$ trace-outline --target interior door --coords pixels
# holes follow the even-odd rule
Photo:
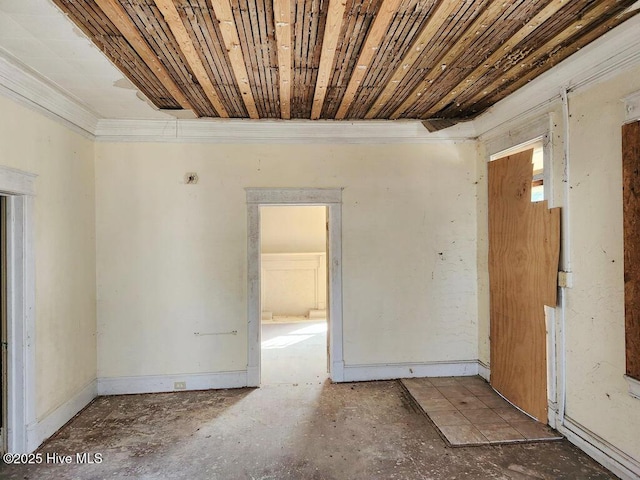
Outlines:
[[[546,201],[531,203],[532,161],[533,150],[529,150],[489,162],[489,258],[490,304],[491,385],[508,400],[541,422],[547,422],[547,372],[546,331],[544,305],[556,306],[560,240],[560,208],[549,209]]]

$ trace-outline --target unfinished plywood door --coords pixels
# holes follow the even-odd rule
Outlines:
[[[546,201],[531,203],[532,161],[533,149],[489,162],[489,246],[491,372],[491,384],[500,393],[517,406],[537,419],[547,423],[547,392],[546,333],[544,305],[556,306],[559,248],[560,212],[558,208],[549,209]]]

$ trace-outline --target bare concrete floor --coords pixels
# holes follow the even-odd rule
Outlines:
[[[396,381],[349,384],[311,384],[266,386],[259,389],[246,389],[103,397],[97,399],[40,449],[42,454],[74,455],[79,452],[101,453],[104,461],[97,465],[0,465],[0,479],[40,479],[296,479],[521,479],[608,479],[616,478],[567,442],[453,448],[447,447],[426,417],[415,409]]]

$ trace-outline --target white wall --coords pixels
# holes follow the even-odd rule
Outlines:
[[[574,287],[565,289],[566,299],[566,424],[558,427],[572,429],[588,441],[581,445],[601,461],[607,457],[634,459],[635,469],[640,473],[640,444],[637,439],[640,428],[640,401],[631,397],[624,379],[625,364],[622,186],[621,132],[625,117],[624,97],[640,89],[640,68],[636,67],[606,81],[588,86],[569,94],[569,151],[570,179],[568,193],[570,223],[568,232],[563,232],[563,238],[569,238],[569,248],[560,254],[570,256]],[[561,102],[557,100],[547,105],[541,113],[550,113],[552,176],[551,204],[566,209],[563,175],[564,171],[563,149],[567,140],[564,128]],[[486,240],[481,240],[478,245],[479,293],[479,358],[485,363],[489,361],[488,279],[485,273],[487,249]],[[480,240],[486,238],[487,197],[486,172],[487,144],[479,145],[480,150],[478,170],[482,185],[478,199],[478,227]],[[507,139],[519,136],[517,122],[509,122],[491,134],[495,139],[502,135]],[[562,393],[561,336],[557,345],[558,396]],[[561,307],[555,311],[556,333],[561,334]],[[607,451],[604,458],[589,443]],[[561,397],[551,399],[557,401],[559,409]]]
[[[616,78],[570,96],[570,160],[571,256],[575,287],[567,290],[567,415],[634,458],[640,460],[640,401],[629,396],[623,375],[625,371],[624,301],[621,130],[625,117],[625,106],[621,99],[632,92],[640,90],[640,67]]]
[[[347,365],[464,360],[477,359],[476,290],[475,143],[426,145],[243,145],[98,143],[96,164],[98,311],[100,377],[239,371],[247,368],[246,224],[245,187],[343,187],[343,223],[344,358]],[[184,185],[184,172],[198,172],[198,185]],[[226,333],[237,329],[238,334],[197,337],[194,332]]]
[[[92,141],[72,132],[67,128],[0,95],[0,164],[37,174],[35,206],[36,330],[36,349],[37,393],[36,414],[40,421],[96,380],[96,313],[94,151]]]

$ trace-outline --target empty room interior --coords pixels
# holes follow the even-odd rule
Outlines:
[[[421,479],[640,479],[640,109],[640,1],[627,0],[0,0],[0,448],[0,477],[10,479],[134,478]]]

